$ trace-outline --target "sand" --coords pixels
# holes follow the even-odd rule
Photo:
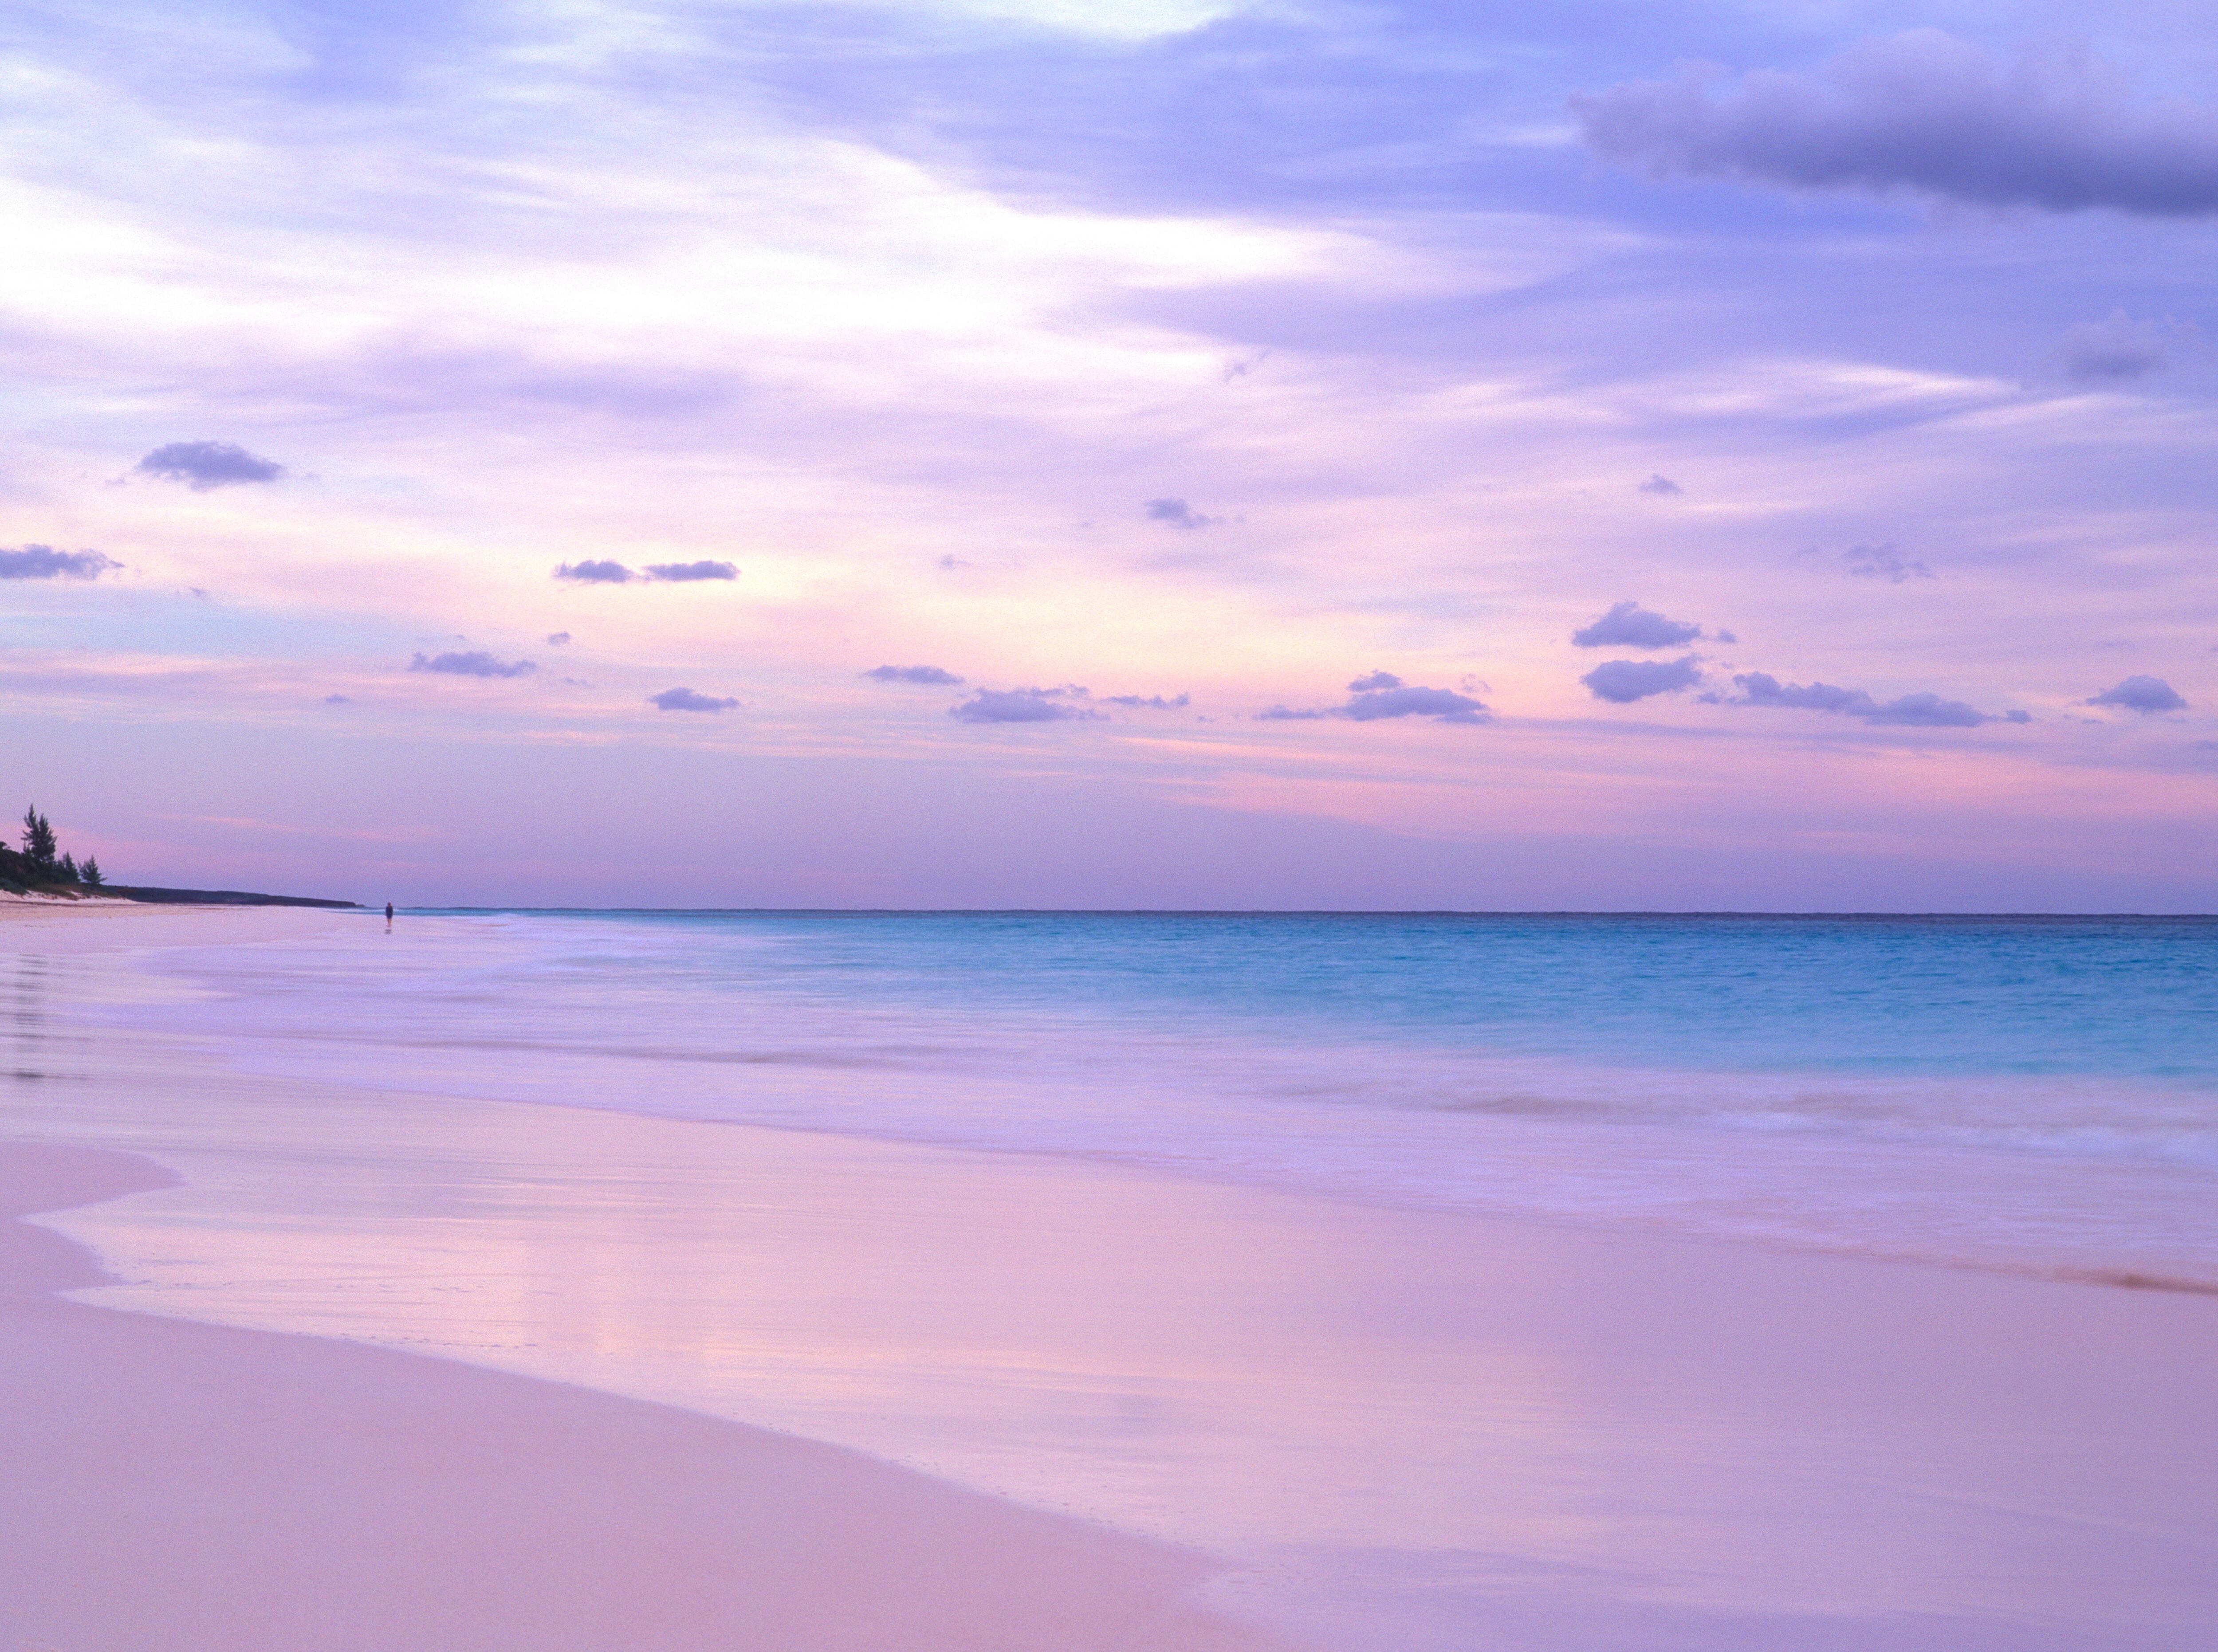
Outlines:
[[[198,1646],[156,1597],[227,1575],[259,1613],[371,1612],[356,1641],[235,1618],[226,1647],[693,1645],[660,1619],[631,1642],[591,1617],[602,1599],[738,1612],[709,1579],[777,1580],[783,1617],[765,1627],[703,1630],[722,1645],[1205,1646],[1237,1631],[1195,1613],[1205,1603],[1315,1647],[1435,1652],[2205,1652],[2218,1608],[2218,1302],[2209,1298],[1326,1202],[1106,1166],[260,1079],[170,1040],[91,1029],[65,1003],[134,989],[99,956],[180,935],[276,939],[334,919],[316,913],[155,914],[135,923],[43,922],[16,981],[12,1135],[134,1148],[186,1179],[48,1219],[116,1259],[128,1283],[10,1307],[5,1416],[32,1438],[1,1496],[0,1600],[21,1581],[89,1626],[20,1631],[53,1648]],[[571,1641],[536,1617],[541,1589],[581,1627]],[[232,1321],[232,1330],[90,1306],[95,1302]],[[437,1350],[419,1359],[276,1328]],[[888,1593],[930,1621],[871,1623]],[[227,1571],[200,1556],[239,1533]],[[1042,1592],[1085,1621],[1054,1623]]]
[[[1226,1652],[1271,1643],[1181,1605],[1180,1595],[1209,1568],[1199,1559],[967,1492],[849,1452],[659,1406],[428,1358],[326,1340],[186,1323],[71,1302],[52,1294],[105,1278],[78,1247],[13,1217],[167,1185],[175,1179],[143,1159],[98,1150],[16,1145],[0,1153],[0,1407],[6,1474],[0,1477],[0,1619],[9,1647],[34,1643],[76,1652],[515,1649],[515,1652],[774,1649],[1189,1649]]]

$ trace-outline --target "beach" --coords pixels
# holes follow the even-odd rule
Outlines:
[[[9,1244],[6,1631],[53,1648],[729,1646],[1876,1649],[2199,1649],[2218,1614],[2218,1298],[2193,1289],[2131,1289],[1965,1259],[1955,1266],[1687,1231],[1396,1204],[1075,1153],[1018,1152],[600,1107],[307,1077],[189,1030],[211,978],[158,966],[173,948],[226,949],[281,986],[288,957],[356,944],[375,919],[323,913],[102,908],[0,918],[12,999],[7,1212],[44,1212]]]

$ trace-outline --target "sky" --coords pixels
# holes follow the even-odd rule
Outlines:
[[[427,904],[2169,912],[2218,910],[2218,585],[2210,553],[2218,391],[2218,18],[2209,4],[1236,3],[1231,0],[245,4],[26,0],[0,38],[0,773],[115,880]]]

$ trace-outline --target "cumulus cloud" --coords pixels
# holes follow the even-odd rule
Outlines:
[[[703,713],[720,713],[737,707],[740,703],[736,698],[709,696],[687,687],[677,687],[650,696],[647,702],[663,711]]]
[[[1856,546],[1843,553],[1843,559],[1850,577],[1886,580],[1899,585],[1913,579],[1930,579],[1936,576],[1924,560],[1903,557],[1896,545],[1891,542],[1875,546]]]
[[[1652,473],[1648,479],[1638,485],[1638,491],[1652,495],[1664,496],[1683,495],[1684,489],[1673,480],[1658,473]]]
[[[2090,706],[2128,709],[2145,715],[2186,709],[2188,702],[2165,680],[2145,673],[2129,676],[2110,689],[2083,702]]]
[[[1101,696],[1101,703],[1112,704],[1131,708],[1172,709],[1184,708],[1190,704],[1190,695],[1182,693],[1175,697],[1167,698],[1160,695],[1143,696],[1133,695]]]
[[[684,583],[736,579],[739,572],[733,563],[712,560],[651,565],[637,572],[613,560],[588,560],[560,565],[553,575],[556,579],[588,584],[620,584],[637,582],[667,582]]]
[[[2121,308],[2103,322],[2080,323],[2066,330],[2059,343],[2058,353],[2069,376],[2085,381],[2116,381],[2141,377],[2168,364],[2171,336],[2191,329],[2160,329],[2153,323],[2134,321]]]
[[[2203,216],[2218,210],[2218,110],[2206,105],[2137,101],[2118,71],[2084,50],[2029,53],[2010,65],[1937,30],[1922,29],[1856,46],[1813,73],[1754,71],[1734,84],[1714,65],[1693,66],[1676,83],[1633,83],[1571,99],[1589,145],[1606,158],[1663,176],[1717,176],[1803,189],[1913,190],[1958,202],[2065,212],[2101,207],[2147,216]]]
[[[1373,672],[1370,677],[1357,679],[1352,696],[1343,706],[1299,710],[1279,704],[1254,715],[1256,721],[1314,721],[1331,718],[1365,722],[1424,715],[1443,723],[1477,725],[1492,721],[1489,708],[1478,700],[1448,690],[1405,684],[1385,672]],[[1385,679],[1380,687],[1364,686]]]
[[[410,671],[475,677],[484,678],[509,678],[530,674],[538,670],[535,662],[525,659],[505,663],[486,651],[444,653],[431,658],[418,652],[412,656]]]
[[[1352,681],[1347,686],[1351,693],[1397,689],[1404,686],[1403,679],[1381,669]]]
[[[1160,498],[1144,502],[1143,509],[1148,518],[1180,529],[1197,529],[1216,524],[1220,519],[1202,515],[1193,510],[1184,498]]]
[[[48,545],[33,543],[13,548],[0,548],[0,580],[65,579],[89,580],[124,565],[96,551],[62,552]]]
[[[183,481],[197,492],[226,486],[273,482],[287,473],[282,464],[257,455],[235,444],[206,440],[169,443],[144,455],[134,467],[137,473],[165,480]]]
[[[1573,645],[1583,648],[1610,647],[1657,649],[1682,647],[1702,635],[1699,624],[1674,621],[1641,608],[1633,601],[1619,602],[1596,621],[1571,634]]]
[[[570,582],[619,584],[629,582],[638,577],[626,566],[614,560],[587,560],[574,564],[567,562],[559,566],[553,574],[555,579]]]
[[[1029,688],[1007,690],[977,690],[970,699],[949,708],[949,715],[958,721],[972,723],[1029,723],[1099,719],[1102,714],[1081,702],[1091,698],[1085,689],[1072,685],[1056,689]]]
[[[922,665],[906,666],[883,665],[862,673],[866,679],[882,682],[944,686],[961,685],[964,679],[939,667]]]
[[[1965,702],[1943,699],[1930,692],[1913,692],[1882,704],[1866,691],[1818,683],[1805,685],[1782,684],[1767,673],[1755,672],[1734,676],[1732,682],[1742,694],[1728,703],[1812,710],[1855,716],[1868,724],[1936,727],[1970,727],[1992,721],[2029,722],[2029,715],[2017,710],[1998,717],[1979,712]]]
[[[672,563],[648,565],[645,571],[645,578],[656,581],[685,583],[703,581],[726,581],[736,579],[739,572],[734,565],[728,561],[703,560],[685,564]]]
[[[1580,678],[1595,697],[1614,703],[1632,703],[1645,697],[1691,687],[1699,682],[1701,675],[1696,657],[1690,655],[1672,662],[1620,660],[1606,662]]]

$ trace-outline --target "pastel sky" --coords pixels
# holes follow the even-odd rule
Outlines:
[[[413,902],[705,905],[2209,910],[2218,901],[2218,582],[2213,573],[2218,31],[2208,4],[1556,3],[952,0],[901,3],[34,3],[14,8],[4,53],[0,772],[115,877]]]

